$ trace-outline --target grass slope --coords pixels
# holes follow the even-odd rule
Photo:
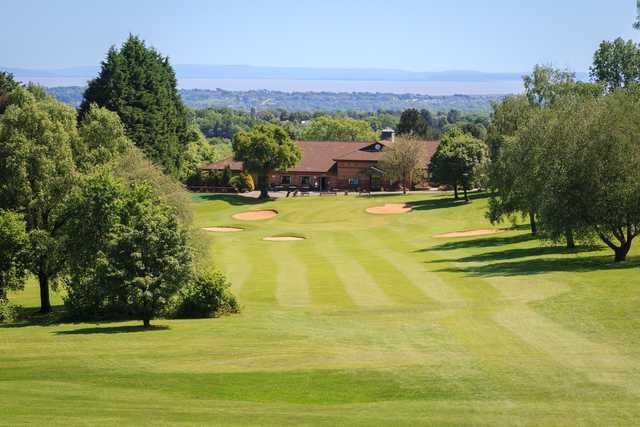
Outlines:
[[[157,320],[158,329],[142,332],[135,322],[99,324],[19,324],[0,327],[0,424],[225,424],[404,425],[635,424],[640,416],[640,286],[638,250],[634,250],[628,262],[617,266],[608,250],[583,248],[573,253],[532,240],[524,227],[493,236],[462,239],[434,239],[435,233],[489,226],[483,218],[486,200],[479,197],[470,204],[452,202],[438,195],[285,199],[259,204],[235,196],[194,196],[195,220],[198,226],[241,226],[245,232],[208,235],[212,263],[227,273],[243,307],[243,314],[211,320]],[[385,216],[366,214],[365,207],[388,202],[408,202],[415,208],[411,214]],[[277,218],[244,223],[230,218],[234,213],[254,209],[278,209]],[[37,291],[33,285],[13,299],[29,307],[37,307]],[[307,240],[290,242],[263,242],[267,235],[301,235]]]

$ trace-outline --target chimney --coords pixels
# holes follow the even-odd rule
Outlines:
[[[382,130],[380,136],[380,140],[383,141],[389,141],[394,142],[395,132],[392,128],[388,127]]]

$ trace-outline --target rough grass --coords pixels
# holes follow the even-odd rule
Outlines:
[[[259,204],[239,197],[194,195],[195,226],[243,226],[244,233],[208,234],[211,262],[227,273],[243,308],[242,313],[217,319],[155,321],[156,328],[145,332],[134,322],[94,324],[57,324],[26,322],[0,327],[0,424],[103,425],[173,424],[456,425],[633,425],[640,417],[640,286],[638,249],[634,249],[627,264],[615,264],[606,249],[582,248],[572,253],[531,240],[524,226],[498,235],[460,239],[434,239],[434,233],[488,227],[483,216],[486,200],[480,196],[470,204],[456,203],[437,195],[362,198],[352,197],[283,199]],[[368,206],[408,202],[414,210],[406,215],[376,216],[365,213]],[[233,213],[259,208],[279,210],[277,218],[251,223],[232,220]],[[32,285],[12,298],[32,311],[37,305],[37,289]],[[305,241],[273,243],[260,240],[270,235],[304,235]]]

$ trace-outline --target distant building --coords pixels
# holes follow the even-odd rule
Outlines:
[[[381,141],[344,142],[340,141],[294,141],[301,149],[301,158],[296,166],[285,171],[274,172],[268,178],[270,188],[287,188],[291,186],[319,191],[326,191],[334,189],[345,190],[355,190],[360,189],[375,190],[396,188],[398,183],[392,182],[385,177],[384,171],[376,166],[381,157],[384,146],[393,143],[395,132],[391,129],[382,130]],[[229,158],[202,167],[202,171],[222,170],[228,165],[234,175],[243,172],[243,163]],[[440,141],[423,141],[427,152],[427,163],[435,152]],[[426,182],[419,182],[415,184],[426,184]]]

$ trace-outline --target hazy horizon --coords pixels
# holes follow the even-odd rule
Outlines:
[[[638,39],[631,25],[635,10],[634,2],[628,1],[625,7],[609,7],[600,0],[542,0],[535,2],[492,1],[489,5],[470,0],[451,2],[407,0],[396,2],[393,7],[381,0],[342,2],[335,0],[320,2],[283,0],[265,3],[194,0],[181,2],[142,0],[134,2],[115,0],[108,3],[88,3],[81,0],[58,2],[24,0],[3,4],[3,10],[8,18],[0,29],[0,66],[17,68],[58,68],[99,65],[111,45],[119,46],[130,33],[136,34],[169,58],[173,64],[251,64],[258,67],[297,67],[359,69],[392,69],[414,71],[476,70],[486,72],[521,73],[531,69],[535,63],[551,63],[558,67],[584,72],[592,62],[592,56],[600,41],[618,37]]]

